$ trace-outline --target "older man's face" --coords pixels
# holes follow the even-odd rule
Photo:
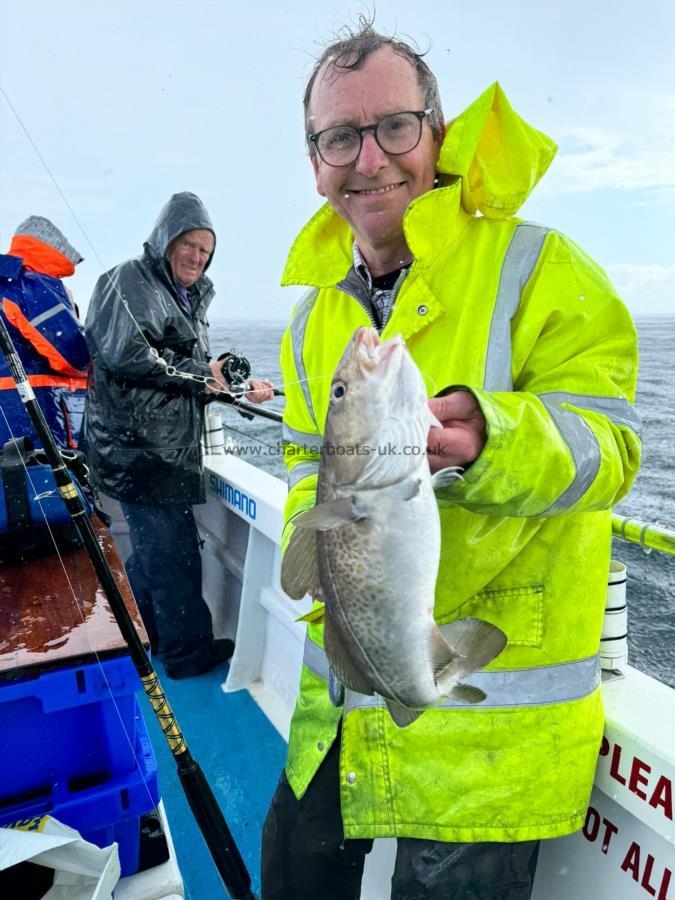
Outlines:
[[[214,249],[215,243],[214,237],[211,231],[203,229],[197,229],[183,233],[173,240],[167,249],[166,256],[170,264],[174,278],[184,287],[189,287],[196,283],[202,275]]]
[[[345,167],[331,167],[317,156],[312,157],[318,193],[327,199],[332,208],[350,224],[361,249],[394,246],[403,239],[403,216],[410,201],[433,188],[439,146],[434,140],[427,117],[423,123],[421,140],[413,150],[401,156],[388,156],[377,144],[371,131],[365,134],[360,155],[355,162]],[[424,102],[415,71],[410,63],[386,47],[369,56],[362,68],[324,75],[325,69],[319,72],[312,90],[310,108],[312,134],[336,125],[346,124],[359,127],[376,123],[386,116],[398,112],[424,110]]]

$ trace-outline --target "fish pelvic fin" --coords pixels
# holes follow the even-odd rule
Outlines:
[[[359,503],[356,497],[350,496],[321,503],[297,516],[293,521],[296,529],[315,531],[325,531],[357,522],[368,517],[368,512]]]
[[[395,724],[400,728],[406,727],[414,722],[425,711],[410,708],[388,698],[383,698],[387,708]]]
[[[320,580],[316,539],[316,532],[296,527],[292,535],[288,546],[282,560],[281,573],[281,585],[285,593],[292,599],[299,600],[309,593],[315,596],[320,595]]]
[[[495,658],[506,646],[507,638],[503,631],[493,624],[477,618],[469,617],[439,626],[433,643],[432,652],[435,679],[439,690],[444,694],[449,695],[453,687],[463,678],[481,669]]]

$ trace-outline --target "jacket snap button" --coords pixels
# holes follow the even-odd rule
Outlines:
[[[422,304],[418,306],[417,311],[420,316],[422,316],[426,315],[428,311],[428,307],[427,306]]]
[[[356,773],[352,772],[349,772],[346,777],[347,783],[351,784],[355,783],[356,779]]]
[[[325,746],[323,742],[318,742],[317,747],[317,748],[319,751],[323,751]]]

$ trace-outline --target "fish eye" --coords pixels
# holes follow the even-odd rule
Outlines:
[[[332,397],[336,399],[341,399],[346,393],[347,388],[345,384],[341,382],[337,382],[332,389]]]

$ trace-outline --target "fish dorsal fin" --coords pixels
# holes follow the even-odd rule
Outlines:
[[[465,703],[476,704],[486,699],[486,694],[480,689],[474,686],[458,682],[452,686],[447,695],[450,698],[464,704]]]
[[[497,626],[480,619],[469,617],[438,626],[443,641],[447,647],[447,664],[442,665],[442,650],[437,637],[432,646],[432,656],[437,686],[442,693],[449,694],[452,687],[463,677],[479,670],[493,660],[502,650],[507,642],[506,635]]]
[[[403,728],[411,724],[421,715],[424,710],[418,710],[407,707],[387,698],[383,698],[387,708],[393,720],[398,727]]]
[[[327,609],[324,620],[324,647],[334,674],[341,683],[352,690],[369,695],[374,693],[373,689],[365,674],[362,673],[345,647],[338,628]]]
[[[294,519],[294,524],[297,528],[305,530],[324,531],[359,521],[367,517],[367,511],[361,509],[355,497],[346,497],[332,500],[321,503],[301,514]]]
[[[295,529],[282,559],[281,574],[281,587],[290,598],[298,600],[310,593],[316,596],[320,593],[320,581],[316,537],[316,532],[303,529]]]
[[[339,708],[344,705],[345,693],[344,684],[338,679],[331,665],[329,668],[329,680],[328,678],[329,695],[331,702],[335,707]]]

